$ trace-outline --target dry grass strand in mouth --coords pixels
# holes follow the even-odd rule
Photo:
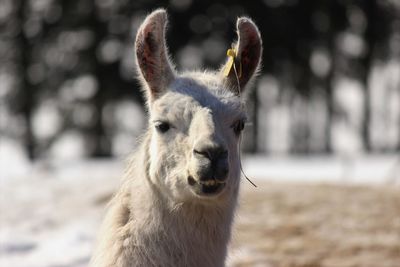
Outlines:
[[[247,181],[253,185],[253,186],[257,188],[257,185],[253,182],[251,180],[245,173],[242,166],[241,153],[241,149],[242,135],[240,135],[239,146],[239,164],[241,173],[243,174]]]
[[[249,183],[250,183],[255,187],[257,188],[257,185],[253,182],[251,180],[245,173],[242,166],[241,153],[242,133],[239,137],[239,160],[240,170],[241,172]],[[241,90],[239,78],[237,71],[235,62],[234,61],[233,67],[237,83],[237,85],[239,97],[241,97]]]

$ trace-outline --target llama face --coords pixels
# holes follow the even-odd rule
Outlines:
[[[161,176],[161,185],[177,199],[184,199],[196,197],[214,197],[237,187],[239,176],[239,156],[238,143],[246,118],[240,98],[228,90],[224,89],[222,83],[212,82],[206,79],[198,80],[194,79],[195,74],[189,74],[175,79],[171,84],[165,94],[153,102],[150,108],[151,143],[150,148],[150,175],[158,184]],[[212,75],[208,79],[212,80]]]
[[[238,62],[242,72],[238,76],[232,71],[223,75],[223,71],[208,73],[197,72],[178,74],[174,71],[168,57],[164,40],[166,20],[166,12],[162,10],[157,10],[147,17],[138,32],[136,40],[136,57],[142,83],[147,96],[150,119],[150,131],[151,139],[149,149],[150,161],[149,176],[153,183],[159,187],[161,192],[179,201],[185,201],[189,199],[210,200],[218,199],[228,196],[237,191],[240,174],[239,142],[246,118],[243,106],[243,92],[247,84],[257,69],[260,61],[261,49],[261,40],[257,28],[253,22],[246,18],[239,18],[237,24],[239,39],[235,47]]]

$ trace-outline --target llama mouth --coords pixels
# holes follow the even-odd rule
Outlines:
[[[202,196],[211,196],[216,195],[222,191],[226,184],[227,183],[223,182],[214,179],[210,179],[202,181],[196,181],[192,176],[188,176],[188,183],[196,194]]]

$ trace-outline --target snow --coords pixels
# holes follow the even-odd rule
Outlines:
[[[256,179],[263,179],[273,181],[306,182],[318,182],[354,184],[380,184],[395,183],[400,184],[400,156],[392,155],[349,156],[348,154],[341,157],[320,156],[304,157],[273,157],[269,158],[264,156],[248,156],[244,158],[243,165],[244,171],[248,177],[253,177]]]
[[[29,176],[7,179],[3,171],[1,180],[0,223],[0,266],[15,267],[80,266],[86,266],[92,250],[97,230],[104,212],[104,205],[118,186],[122,172],[122,163],[118,161],[98,160],[85,162],[56,162],[50,163],[38,162],[30,167]]]
[[[23,176],[27,175],[30,169],[29,162],[26,156],[25,149],[20,142],[18,142],[10,138],[2,137],[0,139],[0,183],[4,179],[11,179],[14,177]]]

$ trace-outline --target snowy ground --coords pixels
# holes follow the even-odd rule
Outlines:
[[[67,266],[71,267],[86,266],[93,245],[95,233],[102,215],[105,203],[118,185],[120,170],[115,168],[116,163],[104,162],[66,166],[61,169],[41,166],[34,170],[31,177],[2,181],[1,186],[1,199],[0,204],[1,216],[0,239],[0,267],[34,267]]]
[[[400,209],[399,188],[400,180],[400,164],[398,156],[388,157],[372,157],[342,160],[329,158],[287,159],[247,158],[243,165],[245,172],[260,186],[256,189],[252,187],[243,180],[242,206],[238,214],[234,241],[232,245],[229,266],[375,266],[400,266]],[[118,185],[123,168],[123,162],[115,161],[94,161],[74,163],[40,163],[15,170],[3,165],[0,170],[0,267],[75,267],[86,266],[94,241],[95,234],[104,212],[104,205]],[[329,238],[324,236],[331,228],[333,234]],[[307,255],[307,248],[314,252]],[[331,185],[320,186],[328,181]],[[387,261],[379,262],[384,256]],[[373,246],[373,240],[379,247]],[[342,246],[333,246],[336,242]]]

